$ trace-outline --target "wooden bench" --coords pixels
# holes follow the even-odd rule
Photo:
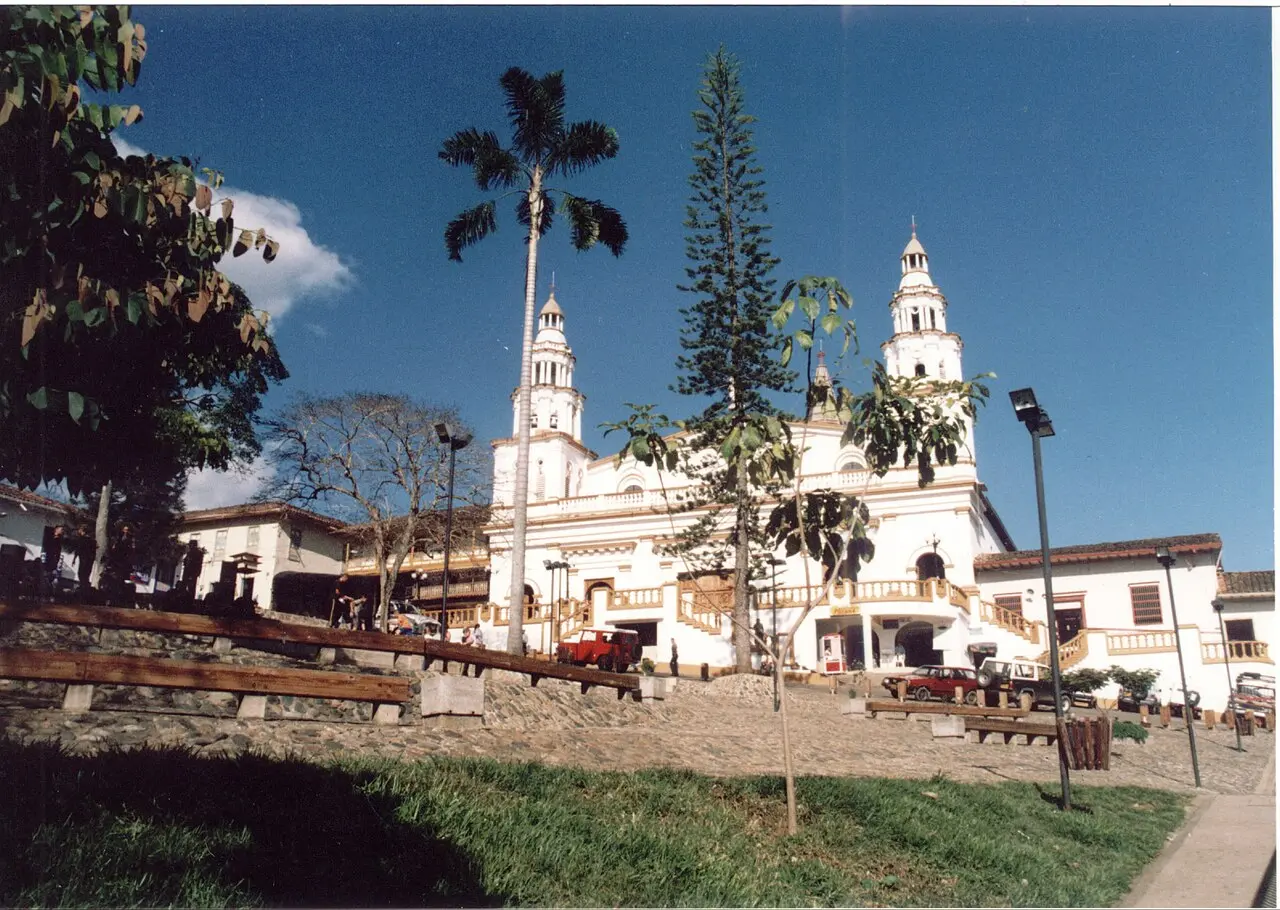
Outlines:
[[[985,742],[986,738],[992,734],[1002,735],[1006,744],[1010,743],[1015,736],[1025,736],[1025,745],[1031,745],[1037,737],[1043,737],[1046,745],[1050,745],[1058,740],[1058,732],[1056,724],[995,718],[982,718],[966,717],[965,722],[966,732],[975,731],[979,743]]]
[[[557,678],[579,683],[584,694],[593,686],[617,689],[619,700],[628,694],[640,699],[639,677],[519,656],[450,642],[376,632],[358,632],[262,619],[233,619],[181,613],[156,612],[124,608],[72,605],[0,603],[0,621],[34,622],[213,637],[215,650],[228,650],[233,642],[255,641],[314,646],[323,649],[387,652],[421,659],[424,670],[432,661],[457,662],[480,673],[490,667],[528,675],[533,686],[542,678]]]
[[[892,700],[888,699],[875,700],[867,699],[866,704],[866,714],[873,718],[878,713],[891,713],[949,715],[972,717],[1018,718],[1027,716],[1028,712],[1018,708],[1007,708],[961,705],[946,703]]]
[[[217,663],[120,655],[0,648],[0,678],[68,683],[64,711],[88,711],[91,707],[93,684],[129,685],[226,692],[244,695],[238,716],[262,718],[267,694],[348,700],[376,703],[375,722],[393,723],[399,720],[400,705],[412,697],[412,681],[403,678],[341,673],[330,671],[236,666]]]

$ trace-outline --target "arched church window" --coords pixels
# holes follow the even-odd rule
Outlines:
[[[643,493],[643,488],[638,483],[632,483],[627,485],[622,492],[627,493]]]
[[[926,371],[925,366],[921,363],[917,363],[915,366],[915,377],[922,377],[926,376]]]
[[[839,473],[855,473],[865,469],[865,465],[858,456],[851,456],[842,463],[838,469]]]
[[[550,416],[549,425],[552,430],[558,428],[558,412],[553,412]]]
[[[945,579],[945,566],[941,557],[931,552],[923,555],[916,561],[917,580],[924,580],[932,578]]]
[[[911,315],[911,321],[912,331],[919,331],[921,327],[920,318],[920,313],[916,310],[912,310]]]

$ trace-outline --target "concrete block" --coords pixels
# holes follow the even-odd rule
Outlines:
[[[227,654],[232,650],[233,644],[232,639],[224,637],[215,637],[212,647],[213,652],[217,654]]]
[[[664,700],[666,696],[666,689],[665,682],[662,678],[642,676],[639,680],[639,687],[642,701]]]
[[[85,684],[72,684],[67,686],[63,704],[63,711],[70,713],[84,713],[91,710],[93,691],[93,685]]]
[[[378,704],[373,717],[373,723],[379,725],[398,725],[400,719],[401,705],[392,703]]]
[[[966,735],[965,720],[963,716],[934,715],[932,719],[932,733],[935,738],[953,738],[964,739]]]
[[[472,716],[483,718],[485,686],[484,680],[469,677],[441,676],[423,678],[421,690],[421,709],[423,717],[443,716]]]
[[[326,665],[335,663],[337,649],[332,647],[320,647],[316,656],[316,662],[322,665]]]
[[[867,699],[859,697],[843,700],[841,710],[841,714],[852,715],[865,715]]]
[[[362,666],[386,669],[394,669],[396,653],[392,652],[377,651],[361,649],[337,648],[337,655],[339,659]]]
[[[425,657],[422,655],[406,654],[395,654],[394,668],[398,671],[420,671],[425,669]]]
[[[251,695],[242,696],[237,715],[237,719],[264,719],[268,695]]]

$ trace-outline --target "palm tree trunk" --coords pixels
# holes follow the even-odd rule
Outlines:
[[[528,494],[532,369],[531,365],[536,287],[538,230],[542,208],[541,169],[535,166],[529,189],[530,228],[526,269],[525,303],[518,402],[516,472],[513,503],[514,509],[510,565],[511,577],[509,598],[507,652],[514,654],[522,654],[524,584]]]

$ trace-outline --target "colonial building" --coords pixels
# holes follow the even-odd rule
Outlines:
[[[533,389],[525,590],[525,628],[529,646],[540,651],[590,625],[639,630],[646,655],[663,664],[676,643],[683,664],[729,666],[735,661],[726,610],[731,602],[731,579],[700,573],[667,550],[692,517],[673,509],[693,484],[689,477],[660,473],[631,459],[599,458],[581,442],[584,396],[574,385],[575,357],[568,343],[567,320],[553,292],[541,312],[533,352]],[[914,466],[874,476],[858,448],[840,445],[841,426],[821,412],[791,428],[802,449],[802,487],[856,493],[870,508],[876,553],[855,581],[840,581],[799,628],[790,658],[801,667],[817,668],[825,636],[839,634],[849,661],[867,667],[937,663],[974,665],[984,656],[1048,658],[1039,551],[1018,551],[985,493],[971,434],[955,465],[938,467],[935,482],[921,490]],[[1220,666],[1226,648],[1234,672],[1270,672],[1274,606],[1274,573],[1223,573],[1218,535],[1208,535],[1059,548],[1053,551],[1054,588],[1064,666],[1159,668],[1164,689],[1177,685],[1173,616],[1163,567],[1155,559],[1155,545],[1166,542],[1179,560],[1172,573],[1189,686],[1204,693],[1206,706],[1225,701],[1227,678]],[[928,255],[914,232],[901,257],[901,277],[889,304],[893,333],[881,348],[886,369],[893,376],[962,379],[962,340],[948,325],[948,302],[931,275]],[[518,408],[513,405],[512,437],[494,441],[494,521],[488,528],[492,604],[477,608],[476,617],[494,628],[487,640],[501,645],[506,630]],[[777,574],[758,582],[754,616],[768,633],[788,628],[809,593],[821,591],[820,566],[774,553]],[[1211,603],[1217,596],[1225,604],[1226,644]],[[820,357],[816,376],[820,382],[827,370]]]

